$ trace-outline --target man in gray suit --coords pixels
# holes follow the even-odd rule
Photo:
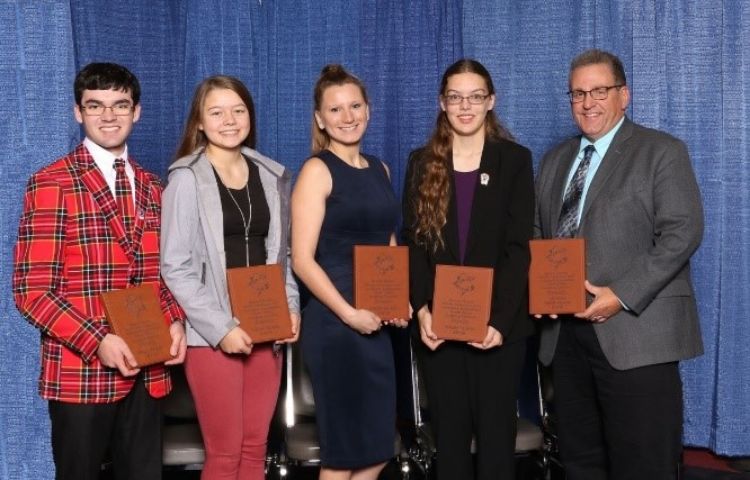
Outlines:
[[[682,415],[682,388],[677,361],[702,354],[702,343],[688,260],[700,244],[704,225],[700,195],[685,144],[668,134],[639,126],[624,116],[630,97],[621,60],[606,51],[588,50],[572,60],[569,77],[571,113],[582,134],[560,144],[544,155],[536,183],[537,193],[536,234],[537,238],[583,237],[586,241],[588,307],[582,313],[541,318],[540,360],[552,369],[561,457],[569,479],[626,479],[653,480],[677,478],[681,451]]]

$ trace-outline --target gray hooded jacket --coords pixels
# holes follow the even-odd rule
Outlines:
[[[212,167],[202,148],[176,161],[169,167],[169,181],[162,198],[161,271],[165,282],[187,315],[187,343],[191,346],[217,346],[221,340],[237,323],[231,314],[226,278],[226,263],[224,243],[222,205]],[[258,166],[261,181],[270,212],[270,225],[266,240],[267,264],[279,263],[286,272],[286,290],[290,312],[299,314],[299,298],[298,289],[291,272],[289,240],[291,174],[283,166],[252,149],[243,147],[242,153]]]

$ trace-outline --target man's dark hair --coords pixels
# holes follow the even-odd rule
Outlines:
[[[91,63],[86,66],[77,74],[74,84],[75,100],[78,105],[81,105],[83,90],[110,90],[112,89],[124,92],[130,92],[134,105],[139,104],[140,98],[140,85],[138,79],[126,68],[120,65],[112,63]]]
[[[615,55],[609,52],[597,49],[591,49],[583,52],[574,58],[571,63],[569,74],[572,75],[573,71],[581,67],[597,64],[605,64],[609,66],[614,76],[617,85],[627,85],[626,77],[623,65],[620,59]]]

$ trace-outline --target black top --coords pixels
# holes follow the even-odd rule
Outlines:
[[[494,269],[492,306],[489,323],[502,334],[506,343],[532,334],[535,326],[528,316],[527,279],[530,258],[528,242],[533,236],[534,213],[534,190],[531,155],[530,151],[524,147],[509,141],[487,139],[484,145],[478,172],[480,181],[475,186],[464,255],[462,260],[459,244],[459,224],[455,182],[453,175],[449,176],[451,194],[448,207],[446,222],[441,231],[444,244],[435,249],[425,245],[415,236],[416,218],[415,204],[421,180],[425,174],[427,158],[423,149],[412,152],[407,168],[404,190],[402,234],[409,248],[410,267],[410,290],[411,304],[416,311],[432,302],[435,270],[437,264],[489,267]]]
[[[231,189],[224,185],[215,169],[214,172],[219,190],[223,212],[224,246],[226,257],[226,268],[242,267],[246,266],[245,231],[242,214],[246,220],[250,218],[248,237],[249,265],[262,265],[266,263],[266,255],[265,240],[269,231],[270,214],[257,166],[246,158],[249,169],[249,176],[247,185],[240,189]]]

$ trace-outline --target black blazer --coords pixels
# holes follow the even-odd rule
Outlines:
[[[534,203],[534,191],[531,154],[528,149],[510,141],[487,141],[484,145],[473,203],[464,261],[465,266],[494,267],[493,298],[489,324],[502,333],[505,342],[527,336],[533,332],[534,325],[528,315],[527,281],[530,258],[528,243],[533,233]],[[418,186],[424,171],[424,148],[411,153],[407,169],[403,200],[403,225],[402,236],[409,247],[410,263],[410,297],[415,313],[426,304],[431,307],[436,264],[460,265],[456,201],[452,174],[450,178],[451,192],[446,225],[441,229],[445,247],[436,250],[417,244],[414,237],[415,217],[414,203]],[[484,186],[480,180],[483,175],[490,180]]]

